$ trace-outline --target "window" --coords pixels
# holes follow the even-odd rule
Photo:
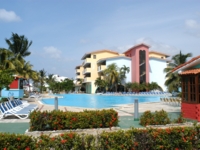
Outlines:
[[[140,71],[139,70],[140,76],[140,83],[146,83],[146,54],[145,50],[140,50],[139,53],[139,67],[140,65],[139,69]]]
[[[96,59],[96,55],[93,55],[93,59]]]

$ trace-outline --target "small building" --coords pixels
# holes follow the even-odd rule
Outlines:
[[[191,59],[191,60],[177,67],[173,70],[174,73],[178,73],[181,77],[182,98],[181,109],[182,114],[183,112],[183,117],[200,121],[200,56],[198,56]]]
[[[4,98],[12,97],[15,98],[23,98],[24,94],[23,85],[23,83],[25,79],[23,77],[19,76],[15,76],[15,77],[12,83],[9,85],[10,89],[5,89],[7,88],[2,89],[1,93],[1,97]]]

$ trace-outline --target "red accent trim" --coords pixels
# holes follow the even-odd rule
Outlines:
[[[18,80],[20,79],[16,78],[10,85],[10,89],[18,89],[19,86],[18,83],[19,85]]]
[[[183,113],[183,117],[186,118],[193,119],[199,121],[200,121],[200,104],[194,104],[186,103],[182,103],[181,106],[181,112]]]

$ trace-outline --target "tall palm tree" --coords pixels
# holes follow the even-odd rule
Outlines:
[[[122,82],[120,80],[120,74],[119,74],[117,65],[114,63],[109,65],[108,65],[106,69],[105,69],[103,73],[104,75],[104,79],[108,82],[111,89],[114,88],[115,88],[115,91],[117,91],[117,89],[118,83]]]
[[[43,68],[42,70],[39,70],[39,79],[41,94],[43,91],[43,87],[46,80],[46,72]]]
[[[121,83],[124,84],[124,92],[126,88],[125,80],[124,82],[124,80],[126,77],[126,73],[129,73],[130,72],[130,68],[125,66],[124,64],[123,67],[120,68],[120,75],[121,81],[122,81],[125,83]]]
[[[101,77],[97,77],[99,78],[96,78],[95,83],[94,81],[95,86],[99,87],[100,89],[101,91],[102,89],[101,90],[102,86],[103,79],[102,81]]]
[[[15,70],[13,69],[15,69],[15,65],[14,64],[16,59],[13,59],[13,55],[14,56],[12,52],[6,49],[2,48],[0,48],[0,70],[9,69]]]
[[[182,54],[180,50],[180,53],[176,55],[175,54],[172,58],[172,60],[164,70],[164,71],[166,74],[166,79],[165,84],[168,88],[169,93],[170,92],[174,91],[178,91],[178,89],[180,86],[180,78],[178,74],[179,73],[172,73],[172,70],[178,66],[186,62],[188,57],[192,57],[192,53]]]
[[[21,57],[25,57],[30,55],[32,53],[28,50],[29,48],[32,44],[32,41],[29,42],[27,38],[23,35],[20,36],[16,33],[12,33],[12,37],[9,39],[5,39],[5,40],[9,47],[8,48],[9,50],[13,52],[15,56],[19,55],[19,53]]]

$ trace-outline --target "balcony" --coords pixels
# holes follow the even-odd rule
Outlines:
[[[90,58],[86,58],[84,61],[84,62],[83,66],[87,66],[86,65],[91,63],[92,59]]]
[[[102,66],[98,66],[98,72],[101,72],[106,69],[106,66],[104,65],[100,65]]]
[[[80,69],[76,69],[76,73],[80,72],[79,73],[82,71]]]
[[[81,75],[76,75],[76,79],[81,79],[82,78]]]
[[[88,82],[92,81],[91,78],[92,77],[85,77],[84,80],[84,82]]]
[[[91,68],[86,68],[83,70],[83,74],[86,74],[91,73],[92,69],[91,71]]]

